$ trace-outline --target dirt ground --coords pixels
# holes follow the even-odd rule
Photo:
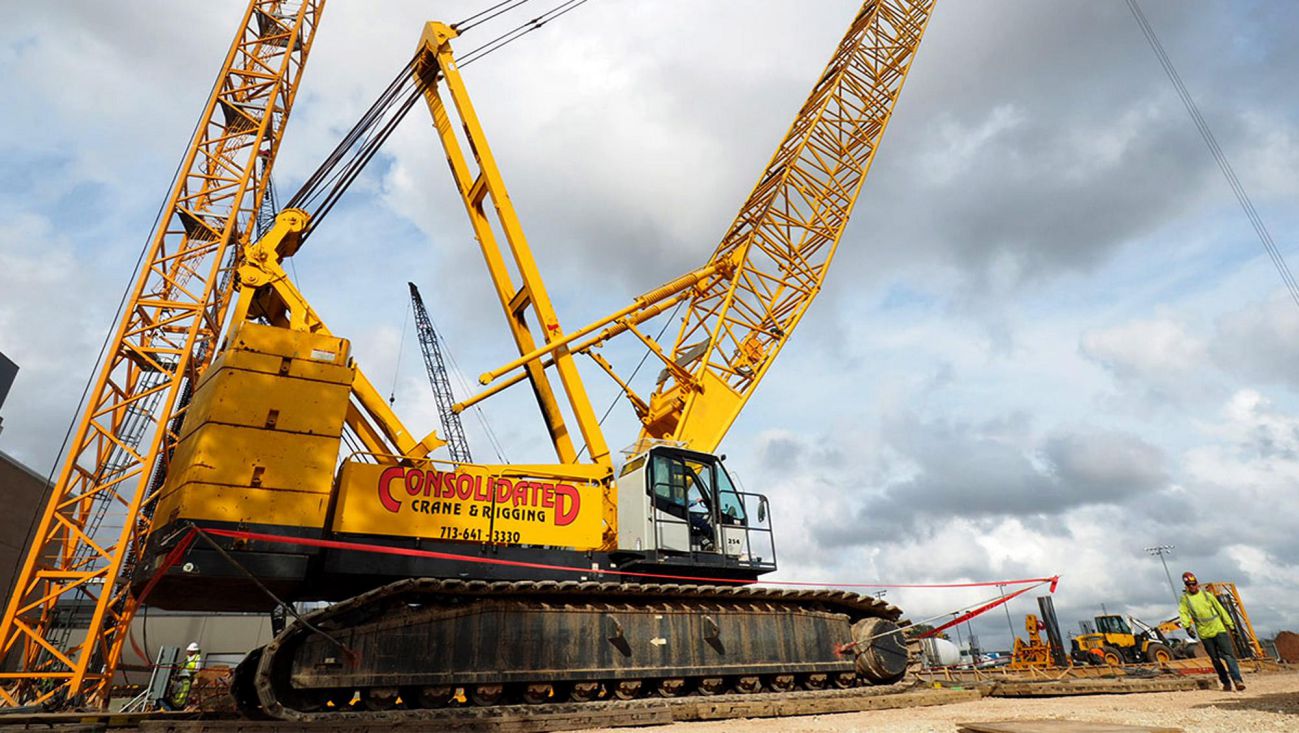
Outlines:
[[[933,707],[898,709],[793,718],[751,719],[688,723],[633,729],[638,733],[857,733],[956,733],[958,722],[982,722],[1002,720],[1053,719],[1173,727],[1189,733],[1299,733],[1299,673],[1246,674],[1246,692],[1197,691],[1119,695],[1100,695],[1035,699],[985,698],[978,701]]]

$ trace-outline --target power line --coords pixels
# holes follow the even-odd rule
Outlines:
[[[1127,0],[1128,6],[1164,70],[1182,101],[1241,206],[1286,286],[1294,302],[1299,306],[1299,288],[1272,236],[1235,173],[1227,158],[1167,54],[1149,22],[1136,0]]]

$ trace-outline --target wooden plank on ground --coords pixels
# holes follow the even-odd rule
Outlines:
[[[1180,728],[1123,725],[1119,724],[1060,720],[1022,720],[1010,721],[958,723],[958,733],[1184,733]]]
[[[28,730],[58,731],[62,733],[72,733],[76,731],[102,731],[112,728],[133,728],[146,720],[165,718],[177,720],[188,720],[197,718],[199,713],[191,711],[156,711],[144,713],[51,712],[39,713],[12,713],[0,715],[0,733]]]
[[[1001,682],[992,687],[987,694],[992,697],[1045,697],[1106,694],[1127,694],[1197,690],[1202,688],[1202,680],[1180,677],[1145,679],[1127,678],[1119,680],[1079,680],[1055,682]]]
[[[311,723],[271,722],[237,720],[167,721],[143,721],[137,729],[142,733],[296,733],[308,728],[314,733],[399,733],[434,730],[462,733],[524,733],[670,724],[674,722],[847,713],[890,708],[930,706],[977,700],[983,695],[977,690],[869,688],[860,689],[730,695],[532,706],[376,712],[367,714],[338,713],[336,719]]]
[[[730,696],[725,700],[698,698],[671,701],[673,720],[678,722],[746,718],[782,717],[855,712],[893,708],[934,706],[978,700],[982,694],[975,690],[930,689],[910,692],[894,692],[887,694],[866,694],[830,696],[822,695],[793,694],[784,696],[762,696],[768,699],[745,699],[757,696]]]
[[[151,721],[140,724],[140,733],[299,733],[307,729],[315,733],[401,733],[433,730],[460,733],[542,733],[593,728],[658,725],[667,725],[673,722],[671,711],[657,703],[607,707],[591,706],[581,710],[567,705],[561,710],[551,711],[511,706],[493,710],[437,713],[404,720],[367,720],[362,716],[337,721],[315,722],[307,724],[285,721],[212,720],[206,721]]]

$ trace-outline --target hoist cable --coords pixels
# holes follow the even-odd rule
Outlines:
[[[343,169],[337,181],[327,189],[325,197],[320,201],[312,215],[302,236],[307,237],[314,229],[316,225],[328,213],[389,137],[412,107],[423,96],[423,85],[413,85],[407,96],[397,107],[395,112],[373,136],[362,145]]]
[[[63,461],[74,431],[78,426],[96,377],[102,365],[106,368],[105,357],[116,330],[111,326],[106,332],[93,366],[88,374],[72,418],[48,471],[38,506],[46,506],[56,487],[55,476]],[[155,218],[125,285],[112,319],[114,326],[125,319],[125,307],[160,224],[165,226],[163,219],[170,197],[160,202]],[[14,570],[7,590],[12,590],[19,579],[21,567],[26,557],[26,553],[18,553],[15,560]],[[22,547],[29,547],[33,539],[41,513],[33,513]],[[204,121],[201,115],[195,122],[186,149],[194,148]],[[175,168],[167,190],[172,191],[182,174],[185,159],[182,155]],[[215,94],[221,81],[219,74],[209,91],[209,99]]]
[[[508,463],[504,449],[491,426],[486,414],[482,408],[481,404],[475,404],[472,408],[482,427],[484,432],[498,459],[502,463]],[[446,341],[445,333],[440,330],[430,315],[430,323],[437,332],[441,335],[444,347],[444,352],[451,363],[452,371],[463,395],[472,395],[474,391],[469,385],[454,356],[454,352]]]
[[[412,305],[404,309],[403,322],[399,340],[399,348],[395,365],[389,403],[391,405],[395,403],[395,392],[400,372],[400,366],[404,350],[405,335]]]
[[[316,171],[307,180],[288,202],[289,207],[303,207],[311,197],[316,194],[348,150],[372,128],[374,123],[391,104],[392,100],[409,80],[409,75],[414,63],[413,58],[390,83],[362,117],[344,137]]]
[[[389,84],[348,133],[290,200],[286,206],[306,210],[309,216],[307,227],[301,236],[305,239],[337,202],[425,91],[425,84],[414,75],[416,59],[412,58]]]
[[[1296,305],[1299,305],[1299,288],[1271,234],[1227,158],[1163,47],[1154,30],[1136,0],[1126,0],[1129,8],[1205,142],[1282,279]]]
[[[417,55],[410,59],[324,161],[287,203],[287,207],[304,209],[308,214],[308,222],[300,238],[306,239],[358,176],[413,106],[426,92],[428,82],[417,73]],[[458,65],[464,66],[489,54],[577,8],[589,0],[567,0],[555,7],[462,56]],[[462,21],[464,30],[487,21],[524,4],[530,0],[506,0]]]
[[[567,0],[554,8],[500,35],[486,43],[461,55],[457,60],[458,65],[462,68],[500,49],[521,37],[539,29],[548,23],[564,15],[589,1],[590,0]]]
[[[493,19],[530,1],[531,0],[505,0],[455,23],[450,26],[462,34],[476,26]],[[492,13],[481,20],[474,21],[487,13]],[[498,11],[502,6],[510,6]]]

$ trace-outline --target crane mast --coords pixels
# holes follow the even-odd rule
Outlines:
[[[434,328],[417,286],[411,281],[409,286],[416,324],[416,329],[428,376],[436,401],[447,447],[452,459],[457,462],[471,462],[472,458],[459,413],[452,409],[454,399],[438,334]]]
[[[235,254],[252,233],[325,0],[250,0],[180,168],[176,180],[76,427],[59,477],[48,500],[0,624],[0,656],[17,655],[18,670],[0,673],[0,706],[82,702],[91,705],[104,704],[137,602],[125,581],[147,535],[157,495],[192,386],[214,356],[234,287]],[[92,609],[84,640],[71,644],[68,624],[59,622],[60,605],[77,603]]]

